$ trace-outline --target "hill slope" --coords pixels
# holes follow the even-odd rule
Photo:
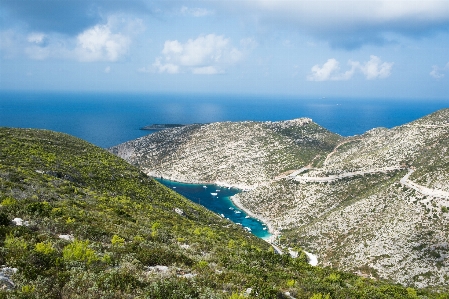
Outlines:
[[[234,200],[244,207],[270,223],[272,227],[282,233],[284,246],[300,246],[318,255],[321,265],[329,265],[366,276],[385,278],[407,285],[442,287],[449,285],[449,246],[447,242],[449,238],[449,167],[447,154],[449,138],[449,110],[445,109],[408,124],[391,129],[380,128],[371,130],[360,136],[342,138],[324,130],[309,120],[303,127],[309,129],[300,140],[317,140],[309,143],[295,143],[295,147],[287,147],[291,139],[274,141],[266,137],[266,148],[281,153],[291,164],[280,162],[282,167],[268,169],[258,156],[269,151],[253,145],[251,133],[258,132],[255,128],[246,132],[234,129],[239,125],[215,124],[208,132],[208,136],[221,136],[221,147],[227,148],[229,156],[246,157],[249,162],[239,166],[248,171],[247,177],[256,177],[260,179],[251,191],[238,194]],[[227,175],[222,173],[216,161],[221,161],[221,155],[217,155],[214,147],[207,147],[200,141],[202,137],[190,134],[180,134],[184,153],[194,147],[197,154],[194,164],[191,157],[169,155],[170,163],[155,164],[147,157],[161,157],[157,154],[164,145],[157,142],[158,136],[150,136],[115,147],[113,151],[151,174],[155,168],[165,176],[183,181],[184,177],[179,175],[176,169],[177,165],[182,165],[183,171],[196,173],[191,181],[200,181],[207,177],[232,184]],[[310,153],[304,160],[287,158],[305,150]],[[177,152],[178,136],[171,135],[170,143],[175,147],[170,152]],[[234,138],[238,134],[239,147],[227,146]],[[246,183],[239,175],[232,181],[237,185]],[[257,123],[256,127],[262,127],[266,123]],[[124,151],[133,154],[129,156],[123,155]],[[289,168],[289,173],[279,174]]]
[[[326,298],[327,293],[333,298],[418,298],[443,298],[442,295],[366,279],[334,270],[308,266],[304,253],[297,260],[285,255],[276,255],[268,244],[246,232],[241,228],[194,204],[156,182],[122,160],[84,141],[63,134],[47,131],[0,128],[0,266],[0,298],[242,298],[239,294],[246,292],[250,298]]]
[[[148,174],[185,182],[218,182],[244,188],[252,188],[271,180],[286,171],[303,167],[311,163],[316,163],[330,152],[341,139],[339,135],[330,132],[314,123],[309,119],[305,118],[290,121],[278,122],[233,122],[215,123],[204,125],[192,125],[176,129],[166,130],[137,139],[111,148],[111,152],[138,166]]]

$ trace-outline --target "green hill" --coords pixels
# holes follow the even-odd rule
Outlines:
[[[263,298],[448,298],[448,296],[421,289],[417,290],[336,271],[329,268],[308,266],[304,253],[295,259],[287,255],[276,255],[270,245],[248,233],[240,227],[191,202],[161,185],[121,159],[84,141],[64,134],[40,130],[0,128],[0,298]]]

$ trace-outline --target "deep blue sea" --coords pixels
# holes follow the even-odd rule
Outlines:
[[[340,135],[349,136],[360,134],[375,127],[385,127],[389,128],[409,122],[440,109],[449,107],[449,100],[440,100],[424,99],[420,100],[392,99],[323,98],[228,95],[141,94],[75,93],[12,92],[0,92],[0,126],[48,129],[67,133],[86,140],[101,147],[105,148],[152,133],[138,129],[146,125],[171,123],[180,124],[203,123],[222,121],[275,121],[306,117],[312,118],[316,123]],[[245,213],[238,210],[228,198],[237,192],[213,185],[193,185],[164,181],[163,183],[179,192],[193,201],[198,202],[217,213],[245,226],[251,228],[253,233],[261,237],[266,237],[264,225],[255,219],[245,218]],[[211,193],[218,193],[214,197]]]
[[[242,121],[246,120],[263,121],[275,121],[292,119],[302,117],[309,117],[322,126],[343,136],[360,134],[372,128],[381,126],[389,128],[409,122],[439,109],[449,107],[449,100],[429,100],[361,99],[289,97],[261,96],[153,94],[60,93],[0,92],[0,126],[49,129],[68,133],[105,148],[146,135],[151,132],[138,130],[143,126],[155,123],[179,123],[184,124],[223,121]]]

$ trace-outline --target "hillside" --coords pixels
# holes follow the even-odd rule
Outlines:
[[[308,298],[448,298],[448,296],[423,289],[406,288],[326,268],[308,266],[304,253],[295,259],[287,255],[276,255],[269,244],[251,235],[243,229],[189,201],[161,185],[121,159],[84,141],[64,134],[40,130],[0,128],[0,298]]]
[[[266,148],[254,146],[253,137],[259,134],[256,129],[244,131],[235,123],[223,123],[208,127],[208,136],[221,136],[220,146],[227,148],[229,156],[245,157],[252,162],[241,165],[238,174],[246,170],[259,179],[250,191],[238,194],[234,201],[269,223],[274,230],[280,231],[282,244],[286,247],[298,246],[318,255],[320,265],[327,265],[364,276],[388,279],[408,286],[446,288],[449,284],[449,212],[449,158],[447,154],[449,138],[449,109],[444,109],[410,123],[390,129],[378,128],[369,131],[362,135],[343,138],[331,133],[308,120],[301,125],[309,130],[300,138],[311,142],[296,142],[293,147],[288,147],[290,140],[298,140],[286,133],[287,141],[266,139]],[[163,165],[174,165],[164,168],[147,157],[160,157],[159,152],[164,146],[157,141],[161,136],[149,136],[115,147],[113,151],[150,174],[157,168],[161,175],[184,182],[185,177],[178,175],[179,169],[196,173],[189,181],[201,182],[203,178],[210,177],[216,181],[238,185],[247,183],[239,176],[235,176],[235,181],[231,182],[227,174],[223,174],[218,166],[223,155],[217,155],[214,147],[205,147],[200,136],[187,133],[179,133],[180,138],[171,133],[172,139],[164,139],[173,146],[169,153],[177,153],[179,139],[183,140],[182,147],[187,154],[189,148],[195,148],[197,155],[194,162],[186,156],[167,155]],[[291,162],[282,162],[278,168],[268,168],[257,157],[266,156],[269,151],[282,152],[282,156]],[[304,151],[310,154],[305,158],[296,160],[288,157],[307,156],[296,154]],[[239,147],[233,147],[234,137],[238,135]],[[263,127],[266,123],[256,123],[254,127]]]
[[[302,168],[311,163],[317,163],[329,153],[342,138],[338,135],[330,132],[314,123],[309,119],[305,118],[290,121],[278,122],[229,122],[191,125],[176,129],[166,130],[137,139],[111,148],[111,152],[138,166],[147,174],[185,182],[214,182],[218,181],[223,184],[238,186],[244,189],[251,189],[270,180],[289,170]]]

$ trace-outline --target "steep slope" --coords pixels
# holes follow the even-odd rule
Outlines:
[[[245,292],[249,298],[325,298],[327,293],[333,298],[418,298],[445,298],[440,294],[400,287],[383,282],[365,279],[338,271],[309,266],[303,253],[296,260],[286,255],[276,255],[267,243],[251,235],[241,228],[193,203],[164,187],[122,160],[86,142],[67,135],[48,131],[0,128],[0,266],[0,298],[242,298]]]
[[[166,130],[110,148],[111,152],[138,166],[149,175],[158,176],[185,182],[218,182],[244,188],[252,188],[271,180],[286,171],[300,168],[324,158],[335,146],[340,141],[341,137],[328,131],[314,123],[309,119],[299,119],[291,121],[275,122],[229,122],[187,126],[182,128]]]
[[[447,139],[449,132],[449,109],[444,109],[410,123],[389,130],[382,128],[373,129],[360,136],[351,138],[328,157],[321,167],[322,171],[326,171],[330,173],[340,172],[349,170],[378,168],[390,166],[411,166],[419,160],[426,159],[435,159],[431,164],[440,163],[437,161],[444,153],[436,154],[429,151],[432,148],[438,149],[438,153],[445,147],[438,144]]]
[[[281,244],[287,246],[299,246],[319,255],[320,265],[328,265],[367,276],[390,279],[405,285],[443,287],[449,286],[449,246],[447,241],[449,237],[449,159],[447,154],[449,138],[449,109],[444,109],[410,123],[391,129],[381,128],[373,129],[360,136],[342,138],[324,130],[309,120],[301,126],[303,130],[299,132],[296,126],[289,127],[288,122],[280,123],[300,134],[293,134],[284,130],[281,139],[270,139],[271,134],[261,135],[259,127],[269,128],[270,132],[275,131],[271,123],[253,123],[231,124],[238,133],[238,146],[234,146],[224,136],[228,136],[229,125],[215,124],[208,126],[207,134],[189,134],[189,140],[184,136],[183,150],[172,149],[169,161],[157,165],[157,142],[144,143],[157,137],[151,136],[113,148],[113,152],[127,158],[125,153],[134,153],[127,159],[152,175],[157,168],[158,174],[183,181],[221,180],[234,185],[242,184],[254,187],[248,192],[238,194],[233,200],[268,222],[273,229],[282,232]],[[270,161],[280,166],[269,168],[260,155],[272,151],[283,154]],[[218,161],[234,165],[236,178],[232,179],[232,173],[223,174]],[[212,139],[219,135],[224,141],[219,145],[226,148],[220,151],[214,146],[204,141]],[[263,148],[253,141],[256,136],[262,136],[266,143]],[[178,174],[177,169],[195,173],[194,177],[186,177]],[[173,132],[165,132],[173,138],[171,145],[180,142]],[[243,131],[237,127],[251,124],[251,130]],[[194,153],[194,159],[186,154],[177,156],[173,152]],[[154,162],[148,163],[148,157],[155,157]],[[240,157],[230,161],[229,156]],[[227,153],[222,160],[223,151]],[[245,182],[243,178],[252,178]]]
[[[449,282],[448,272],[449,240],[449,197],[447,193],[449,186],[449,172],[447,155],[449,127],[449,110],[445,109],[405,125],[391,129],[376,129],[344,141],[326,159],[320,168],[314,168],[297,176],[292,180],[276,182],[248,193],[238,195],[238,199],[243,205],[271,222],[279,229],[286,229],[283,233],[288,242],[297,244],[319,255],[321,264],[376,277],[387,278],[407,285],[426,286],[447,286]],[[415,171],[409,176],[407,168],[411,168]]]

